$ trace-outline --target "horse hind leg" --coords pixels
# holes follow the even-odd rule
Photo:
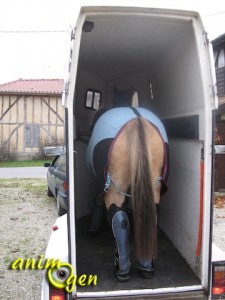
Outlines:
[[[124,210],[124,205],[122,208],[118,208],[115,204],[111,204],[108,211],[108,216],[109,222],[112,227],[112,230],[115,238],[116,244],[116,254],[114,260],[114,276],[118,281],[123,282],[130,280],[130,263],[129,254],[130,256],[129,237],[130,229],[129,220],[127,214]]]
[[[139,259],[138,264],[138,272],[141,277],[147,279],[152,277],[155,273],[155,267],[153,258],[150,260],[143,260]],[[156,223],[157,221],[159,210],[159,206],[160,205],[156,204]]]
[[[127,204],[125,200],[125,196],[122,192],[126,193],[130,185],[129,163],[128,154],[127,156],[128,151],[127,134],[124,129],[117,138],[112,150],[108,168],[111,177],[115,182],[111,184],[105,196],[105,201],[106,207],[108,211],[109,222],[112,229],[116,244],[116,255],[114,261],[114,276],[117,280],[122,282],[130,280],[130,261],[129,257],[130,253],[129,240],[130,226],[128,217],[126,212],[127,210]]]
[[[102,220],[103,215],[104,211],[105,208],[103,204],[99,205],[95,202],[92,209],[91,223],[88,229],[88,235],[94,236],[98,234],[101,228]]]

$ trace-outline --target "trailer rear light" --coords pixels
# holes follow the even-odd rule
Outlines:
[[[66,181],[64,181],[63,184],[63,188],[65,192],[67,191],[68,187],[68,185]]]
[[[64,289],[58,289],[51,287],[50,288],[50,300],[63,300],[67,299],[65,297],[65,293]]]
[[[222,262],[213,262],[212,265],[212,298],[215,299],[225,299],[225,261],[220,261]]]

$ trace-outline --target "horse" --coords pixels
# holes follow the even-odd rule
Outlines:
[[[122,282],[130,279],[130,270],[131,264],[129,255],[130,251],[129,241],[130,225],[127,210],[127,199],[131,199],[133,213],[133,217],[136,254],[138,261],[138,271],[142,278],[151,278],[155,271],[154,260],[157,254],[157,221],[156,206],[160,201],[160,197],[162,193],[166,192],[167,188],[166,184],[168,172],[168,141],[165,129],[162,123],[157,116],[145,108],[120,107],[104,111],[97,120],[94,126],[87,150],[87,159],[90,170],[96,181],[97,186],[98,202],[94,206],[90,231],[98,230],[100,224],[99,217],[102,213],[103,201],[107,210],[108,220],[116,242],[116,252],[114,260],[114,276],[117,280]]]

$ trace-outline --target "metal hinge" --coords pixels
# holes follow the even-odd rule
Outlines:
[[[203,36],[207,45],[209,44],[209,42],[208,33],[205,31],[203,31]]]
[[[214,83],[214,85],[212,85],[212,93],[214,99],[217,95],[217,87]]]
[[[71,30],[71,40],[75,40],[75,33],[76,29],[74,28],[72,29]]]
[[[65,82],[64,90],[67,95],[69,88],[69,80]]]

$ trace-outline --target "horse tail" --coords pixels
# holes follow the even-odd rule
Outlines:
[[[151,162],[151,144],[147,137],[145,125],[148,122],[138,116],[136,123],[130,135],[130,149],[129,153],[130,169],[131,182],[132,202],[134,226],[136,250],[137,259],[151,259],[157,254],[157,231],[156,216],[154,194],[154,185],[152,177]]]

